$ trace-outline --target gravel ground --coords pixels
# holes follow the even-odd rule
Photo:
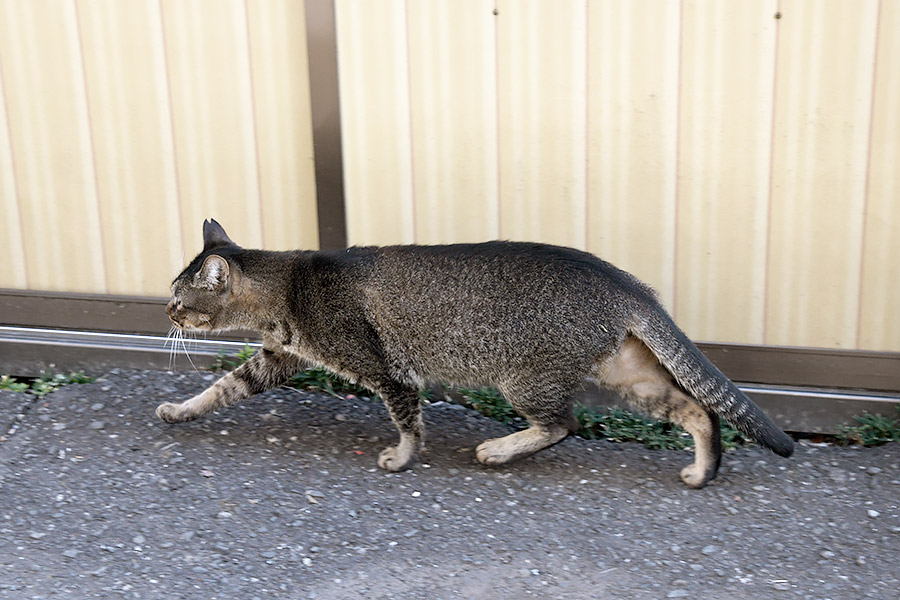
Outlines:
[[[802,442],[793,458],[784,460],[753,446],[728,453],[718,480],[704,490],[688,490],[678,479],[679,468],[691,460],[686,453],[572,438],[523,462],[497,469],[483,467],[474,460],[474,448],[481,440],[509,432],[504,426],[458,406],[440,403],[426,408],[429,447],[422,464],[405,473],[388,474],[374,466],[378,452],[396,439],[385,410],[378,403],[278,389],[192,424],[166,425],[152,415],[160,401],[186,399],[213,380],[213,374],[115,371],[93,384],[69,386],[28,406],[21,395],[0,393],[0,599],[53,598],[329,599],[572,598],[716,598],[900,599],[900,444],[871,449],[821,447]]]

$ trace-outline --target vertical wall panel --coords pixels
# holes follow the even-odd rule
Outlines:
[[[656,288],[665,304],[671,307],[674,296],[673,264],[675,221],[675,192],[679,35],[679,2],[660,3],[653,0],[609,0],[588,3],[588,111],[589,133],[588,160],[588,249],[645,280]]]
[[[877,7],[877,2],[837,1],[827,3],[796,0],[783,6],[784,18],[779,21],[779,50],[769,247],[766,343],[852,348],[856,344],[862,237],[862,224],[871,100]]]
[[[408,15],[413,160],[416,207],[416,241],[422,243],[480,241],[498,238],[497,114],[495,36],[497,18],[493,14],[493,2],[482,0],[440,0],[429,2],[408,2]]]
[[[880,350],[900,350],[900,311],[897,306],[900,295],[900,237],[897,233],[900,226],[900,34],[900,2],[888,0],[881,3],[870,146],[869,151],[868,199],[864,237],[863,276],[861,295],[859,347]]]
[[[304,3],[291,0],[249,0],[247,4],[252,82],[255,115],[264,247],[270,249],[318,248],[314,170]]]
[[[2,65],[0,60],[0,210],[2,214],[0,225],[0,253],[4,258],[0,262],[0,285],[18,288],[28,288],[28,282],[21,217],[18,204],[18,196],[16,188],[16,176],[7,116]]]
[[[348,239],[351,244],[397,243],[414,241],[414,220],[406,18],[405,2],[389,0],[370,0],[366,2],[337,0],[336,11],[340,88]]]
[[[695,0],[683,2],[679,141],[676,288],[676,318],[691,336],[706,340],[740,340],[756,343],[763,342],[765,298],[766,237],[775,61],[776,1],[745,0],[713,3]]]
[[[586,1],[564,0],[549,2],[537,0],[506,0],[498,3],[498,77],[500,141],[500,236],[506,238],[538,240],[582,248],[586,246],[586,9]]]
[[[105,292],[107,288],[97,195],[77,19],[73,3],[48,0],[25,2],[6,1],[0,4],[0,49],[10,144],[14,156],[15,176],[29,286],[34,289],[62,289],[91,292]],[[77,263],[60,257],[77,257]]]
[[[181,265],[182,255],[180,240],[181,232],[172,145],[171,117],[168,110],[164,50],[157,2],[149,0],[125,3],[109,0],[101,2],[81,0],[76,4],[84,49],[85,80],[92,120],[92,132],[102,218],[103,245],[110,250],[106,256],[110,293],[160,295]]]
[[[202,220],[215,217],[237,243],[248,247],[262,246],[262,225],[254,130],[254,119],[249,62],[245,5],[239,0],[167,0],[162,3],[163,21],[169,77],[179,191],[186,250],[190,256],[202,247]]]

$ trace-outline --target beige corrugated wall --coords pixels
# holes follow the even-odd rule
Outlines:
[[[501,238],[540,240],[587,249],[635,273],[656,287],[689,334],[701,340],[900,351],[900,235],[900,7],[900,0],[483,0],[336,0],[349,236],[351,243],[441,242]]]
[[[280,249],[318,246],[305,23],[302,1],[283,0],[0,0],[0,211],[0,286],[8,288],[165,296],[172,277],[200,247],[202,219],[215,216],[240,244]]]
[[[502,238],[543,240],[587,249],[633,272],[655,286],[688,333],[701,340],[900,351],[900,240],[900,35],[900,0],[335,0],[348,234],[350,243],[445,242]],[[240,243],[275,248],[318,246],[304,15],[301,0],[0,0],[0,288],[164,295],[169,279],[200,246],[200,221],[217,216]]]

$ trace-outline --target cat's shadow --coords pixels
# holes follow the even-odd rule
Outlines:
[[[364,459],[374,468],[378,453],[397,442],[397,433],[383,404],[373,399],[281,390],[255,396],[232,408],[212,413],[192,422],[171,426],[173,435],[183,444],[189,445],[200,436],[203,443],[233,454],[243,447],[255,453],[265,452],[292,462],[299,455],[345,457],[357,464]],[[555,477],[568,482],[574,472],[588,472],[593,479],[609,479],[610,484],[630,486],[628,479],[618,474],[625,471],[636,486],[651,480],[656,485],[680,489],[682,484],[675,478],[670,477],[674,461],[690,462],[690,455],[661,451],[636,452],[634,448],[608,442],[571,437],[530,457],[505,465],[490,468],[475,460],[475,447],[486,439],[501,437],[516,430],[459,405],[423,406],[423,414],[426,425],[426,449],[419,462],[435,469],[456,469],[467,475],[488,473],[518,477]]]

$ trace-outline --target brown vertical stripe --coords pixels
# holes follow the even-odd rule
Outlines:
[[[338,249],[347,247],[347,239],[341,121],[338,80],[337,45],[334,0],[306,0],[307,43],[308,47],[315,170],[320,249]]]

